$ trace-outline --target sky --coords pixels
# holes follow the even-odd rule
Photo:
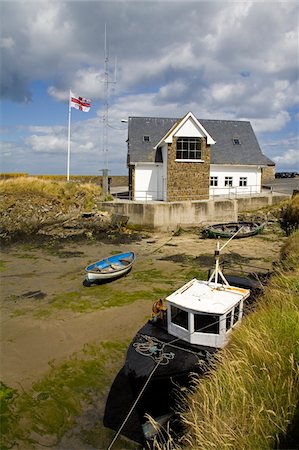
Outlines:
[[[1,149],[0,172],[23,172],[31,174],[67,174],[69,91],[92,100],[89,113],[71,109],[71,145],[70,175],[99,175],[107,166],[111,175],[126,175],[127,135],[127,120],[129,116],[182,117],[191,110],[198,119],[217,119],[250,120],[263,152],[277,164],[277,171],[299,171],[298,112],[298,79],[299,57],[298,39],[299,5],[297,1],[227,1],[223,0],[195,1],[165,0],[79,1],[26,1],[0,0],[1,32]],[[105,26],[106,30],[106,64],[109,68],[109,85],[105,84]],[[108,92],[108,121],[104,127],[105,101]]]

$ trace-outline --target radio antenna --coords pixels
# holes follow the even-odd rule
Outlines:
[[[104,81],[105,97],[104,103],[103,124],[103,150],[105,158],[105,167],[108,172],[108,152],[109,148],[108,139],[109,114],[109,85],[111,84],[116,85],[116,61],[115,59],[114,78],[112,81],[109,78],[109,52],[107,46],[107,38],[106,23],[105,26],[105,36],[104,59],[104,78],[103,83]]]

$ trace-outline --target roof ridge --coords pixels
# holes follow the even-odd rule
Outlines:
[[[250,120],[240,119],[211,119],[199,118],[196,116],[195,116],[199,122],[202,120],[206,121],[215,122],[238,122],[238,123],[242,122],[247,123],[251,123]],[[167,120],[174,120],[178,121],[182,119],[182,118],[171,117],[145,116],[129,116],[129,118],[134,119],[151,119],[156,120],[154,119]]]

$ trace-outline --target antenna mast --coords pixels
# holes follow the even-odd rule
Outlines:
[[[104,113],[103,116],[103,151],[105,155],[105,168],[107,172],[108,177],[108,143],[109,109],[109,84],[116,84],[116,65],[115,68],[115,78],[113,81],[109,81],[109,54],[107,48],[107,44],[106,23],[105,25],[105,38],[104,59],[105,57],[104,64],[104,73],[105,93]]]

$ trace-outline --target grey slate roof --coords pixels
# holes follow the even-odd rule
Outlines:
[[[213,120],[197,119],[216,142],[216,144],[211,146],[211,164],[259,165],[274,165],[275,163],[262,153],[254,132],[249,121],[220,120]],[[181,119],[173,118],[133,117],[129,117],[128,126],[128,163],[145,162],[161,162],[161,151],[155,150],[154,148],[176,122]],[[233,144],[233,138],[239,139],[240,145]],[[149,136],[150,141],[146,142],[142,141],[144,136]]]

